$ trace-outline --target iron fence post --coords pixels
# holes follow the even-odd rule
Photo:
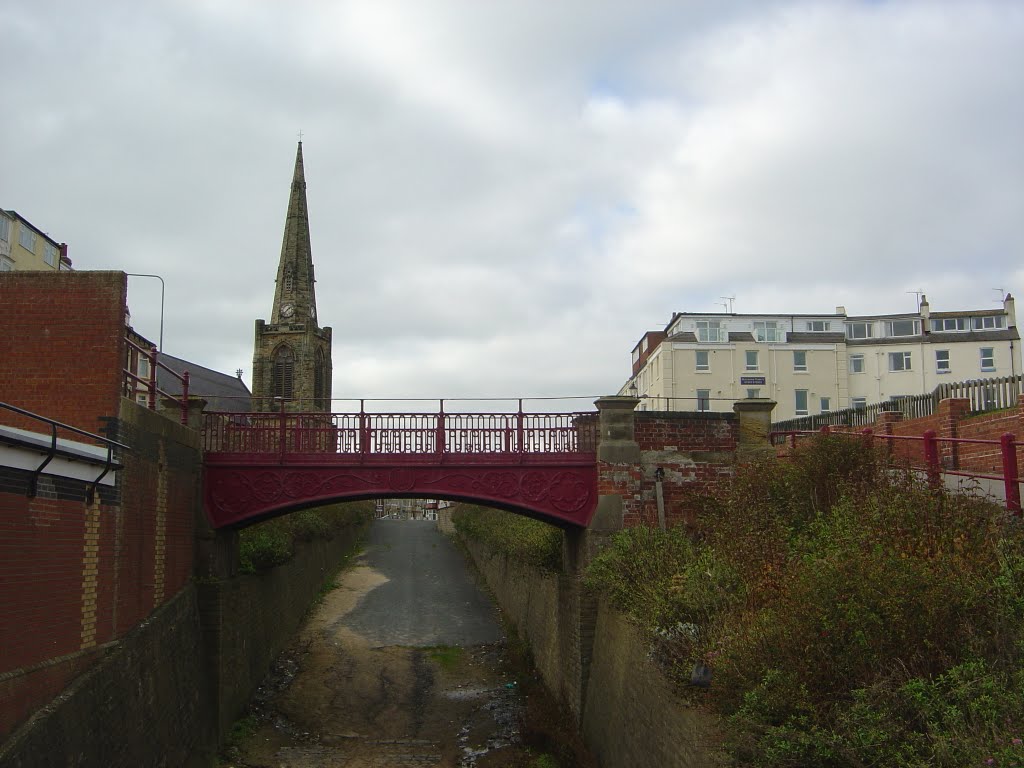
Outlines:
[[[365,400],[360,399],[359,428],[359,446],[360,460],[362,463],[369,452],[370,442],[369,428],[365,411]]]
[[[523,402],[521,397],[518,400],[517,420],[516,433],[516,451],[518,454],[519,463],[523,463],[525,457],[524,438],[524,423]]]
[[[939,488],[941,484],[938,444],[935,430],[927,430],[922,434],[927,471],[929,485],[933,488]]]
[[[1016,515],[1021,517],[1022,510],[1021,506],[1020,483],[1019,471],[1016,450],[1017,446],[1015,436],[1011,433],[1004,433],[1000,439],[1007,510]]]
[[[283,464],[285,452],[286,435],[285,400],[283,396],[280,401],[279,422],[279,452],[280,460]]]
[[[182,391],[181,414],[181,425],[187,425],[188,421],[189,386],[189,375],[188,371],[184,371],[182,375]]]
[[[439,460],[443,463],[445,447],[445,416],[443,402],[442,398],[439,402],[439,410],[436,431],[436,448],[439,456]]]
[[[158,350],[154,345],[150,350],[149,361],[149,378],[147,383],[148,387],[148,407],[151,411],[156,409],[156,388],[157,390],[156,379],[157,375],[156,371]]]

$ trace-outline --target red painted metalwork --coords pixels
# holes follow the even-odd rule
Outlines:
[[[861,435],[870,448],[872,438],[885,441],[887,451],[891,456],[893,444],[899,441],[918,442],[923,445],[922,458],[918,463],[911,462],[911,466],[925,469],[930,483],[935,486],[941,485],[942,475],[949,475],[1003,481],[1006,509],[1019,517],[1022,513],[1021,481],[1016,451],[1023,445],[1012,433],[1004,433],[999,440],[972,438],[937,437],[933,430],[928,430],[922,435],[892,435],[873,433],[869,428],[857,433],[832,431],[833,435]],[[1001,472],[986,472],[960,469],[954,457],[951,466],[943,466],[940,456],[939,446],[945,443],[954,446],[963,445],[999,446]],[[775,446],[788,442],[792,448],[796,448],[798,438],[818,435],[822,432],[807,430],[785,430],[769,432],[769,439]]]
[[[159,350],[154,346],[146,349],[126,337],[125,340],[130,349],[136,350],[139,356],[148,360],[149,364],[149,373],[146,379],[139,376],[127,366],[123,370],[125,381],[125,394],[131,398],[134,388],[130,383],[134,382],[145,385],[147,396],[147,407],[152,410],[156,410],[156,395],[160,394],[170,399],[179,405],[181,409],[180,421],[183,425],[187,424],[188,414],[189,382],[189,375],[188,371],[179,374],[159,361]],[[158,366],[182,382],[182,393],[180,398],[174,396],[157,387],[157,370]]]
[[[1000,439],[1003,472],[1007,509],[1018,516],[1022,515],[1020,485],[1020,478],[1017,457],[1015,436],[1010,433],[1004,433]]]
[[[204,496],[207,514],[214,527],[237,525],[282,511],[335,500],[385,497],[436,498],[472,501],[516,510],[560,525],[587,526],[597,504],[596,414],[556,413],[516,413],[450,413],[441,407],[437,413],[367,413],[362,402],[358,413],[205,413],[203,426],[204,462]]]

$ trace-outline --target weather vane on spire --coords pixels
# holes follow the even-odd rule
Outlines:
[[[300,143],[301,143],[303,134],[302,130],[300,129],[298,133],[298,138]]]

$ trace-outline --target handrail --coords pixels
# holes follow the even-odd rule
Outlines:
[[[9,404],[0,401],[0,407],[17,414],[50,425],[50,447],[45,459],[30,475],[28,488],[26,494],[28,498],[35,498],[38,487],[38,478],[49,463],[58,455],[78,461],[89,463],[98,463],[98,461],[82,454],[61,449],[57,443],[57,430],[62,429],[86,437],[103,444],[107,450],[102,472],[88,486],[86,492],[86,503],[92,504],[95,497],[95,491],[99,483],[111,470],[116,471],[123,467],[113,461],[113,448],[131,450],[127,445]]]
[[[962,437],[940,437],[931,429],[920,435],[898,435],[874,432],[870,427],[857,432],[842,430],[833,431],[826,426],[818,430],[778,430],[769,432],[769,441],[774,445],[782,445],[776,438],[789,438],[791,448],[796,449],[798,437],[823,435],[839,435],[865,438],[869,443],[874,438],[895,442],[902,441],[922,443],[925,466],[931,483],[937,486],[941,474],[945,474],[1003,481],[1007,510],[1019,517],[1023,514],[1020,485],[1022,481],[1016,453],[1024,444],[1011,433],[1003,433],[999,439]],[[1002,472],[998,473],[963,469],[959,466],[943,467],[940,461],[938,448],[941,443],[956,445],[983,445],[998,446]]]
[[[187,425],[188,417],[189,383],[189,372],[178,373],[159,360],[159,350],[154,346],[147,349],[131,340],[131,338],[125,337],[126,343],[149,361],[149,378],[145,379],[139,376],[126,366],[123,371],[125,378],[146,386],[148,393],[148,407],[151,411],[156,409],[156,395],[159,394],[168,398],[180,406],[181,410],[180,424]],[[179,380],[182,384],[182,394],[180,399],[157,386],[157,368],[161,368]]]

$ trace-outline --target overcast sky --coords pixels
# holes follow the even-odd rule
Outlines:
[[[1022,2],[854,2],[503,0],[493,2],[209,0],[67,2],[8,0],[0,4],[4,44],[4,119],[0,121],[0,207],[14,209],[68,247],[75,268],[162,274],[166,282],[164,351],[251,380],[254,319],[269,318],[298,131],[303,143],[320,322],[333,327],[334,397],[540,396],[613,394],[630,374],[630,350],[644,331],[663,328],[674,311],[719,311],[729,295],[737,312],[833,312],[840,303],[852,314],[915,310],[914,290],[924,290],[935,311],[997,306],[998,290],[1024,290],[1024,10]],[[128,298],[135,328],[156,341],[159,329],[159,282],[131,277]]]

